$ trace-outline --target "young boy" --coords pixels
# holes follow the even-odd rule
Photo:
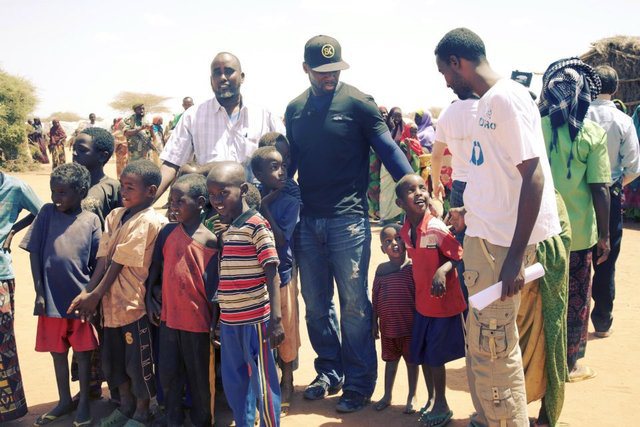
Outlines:
[[[282,163],[289,169],[291,160],[290,155],[290,146],[286,137],[278,132],[269,132],[261,137],[258,144],[259,148],[271,146],[275,147],[282,157]],[[286,182],[282,191],[290,195],[295,198],[301,203],[301,195],[299,187],[295,180],[291,177],[287,177]]]
[[[280,345],[284,338],[279,291],[278,260],[274,239],[268,223],[260,214],[248,207],[245,198],[248,189],[243,165],[233,162],[219,162],[212,169],[207,178],[207,185],[211,204],[221,216],[223,222],[231,224],[222,236],[223,244],[221,256],[219,283],[217,297],[220,309],[221,367],[225,394],[233,412],[236,426],[250,426],[254,424],[256,400],[260,402],[261,423],[278,427],[280,419],[280,394],[275,363],[271,350]]]
[[[11,245],[14,235],[31,224],[43,204],[30,186],[22,181],[0,171],[0,310],[3,314],[0,318],[0,340],[3,349],[0,353],[0,378],[5,378],[3,405],[0,405],[0,423],[7,422],[24,416],[27,412],[27,405],[24,392],[15,339],[14,326],[14,304],[15,276],[11,260]],[[18,222],[17,219],[23,209],[30,213]]]
[[[280,281],[280,295],[283,327],[286,338],[278,348],[278,361],[282,371],[281,384],[281,413],[287,415],[289,408],[290,400],[294,390],[293,383],[294,363],[297,359],[300,346],[298,307],[297,299],[298,295],[297,281],[294,276],[293,241],[293,232],[299,220],[300,206],[299,200],[283,191],[287,181],[286,174],[286,166],[280,153],[274,146],[266,146],[257,149],[253,154],[251,165],[254,176],[260,181],[262,188],[262,201],[260,211],[271,226],[274,235],[279,261],[278,270]]]
[[[59,398],[58,405],[37,419],[34,425],[44,425],[72,412],[74,407],[70,393],[68,353],[69,347],[73,348],[78,364],[78,374],[80,385],[80,393],[77,412],[73,425],[78,426],[90,425],[89,392],[90,360],[91,352],[98,347],[97,333],[92,324],[81,320],[76,314],[66,312],[72,300],[86,288],[96,265],[96,256],[101,235],[100,221],[96,214],[81,209],[81,201],[86,196],[90,183],[90,177],[87,169],[77,164],[63,164],[52,171],[50,182],[53,203],[46,204],[38,214],[29,232],[22,242],[21,247],[30,252],[31,267],[36,295],[34,314],[39,316],[35,350],[39,352],[50,352],[53,359]]]
[[[107,130],[97,127],[91,127],[83,130],[75,139],[73,147],[73,162],[83,165],[88,169],[91,176],[91,185],[87,196],[82,203],[82,208],[94,212],[100,219],[103,230],[105,219],[113,209],[121,206],[120,183],[116,180],[105,175],[104,167],[111,157],[114,150],[114,138]]]
[[[429,396],[420,421],[427,426],[438,426],[446,424],[453,414],[449,407],[445,396],[446,382],[445,364],[464,356],[464,339],[462,313],[466,307],[454,265],[462,259],[462,248],[453,235],[442,221],[431,216],[429,212],[429,196],[428,189],[423,178],[415,174],[407,174],[396,185],[396,202],[406,213],[406,221],[400,233],[413,263],[413,275],[416,292],[416,314],[413,327],[411,349],[411,360],[422,365]]]
[[[404,358],[407,368],[409,388],[404,414],[411,414],[415,412],[415,398],[418,376],[418,366],[410,361],[410,347],[413,322],[415,311],[415,288],[413,280],[411,262],[406,259],[406,248],[400,236],[401,227],[397,224],[389,224],[380,230],[381,249],[390,260],[379,265],[373,282],[372,302],[373,308],[373,332],[375,338],[381,337],[382,358],[385,362],[385,393],[381,400],[374,405],[375,409],[379,411],[388,407],[391,403],[393,386],[400,358]]]
[[[124,169],[120,178],[123,207],[114,209],[105,220],[105,232],[100,242],[97,267],[89,285],[72,303],[68,312],[87,318],[94,314],[97,304],[101,302],[104,320],[104,341],[102,353],[102,367],[110,387],[119,387],[120,408],[102,420],[101,425],[108,426],[117,425],[140,426],[149,420],[149,401],[155,394],[155,383],[153,375],[149,325],[145,305],[146,282],[156,239],[166,219],[155,212],[152,206],[161,177],[159,168],[147,159],[129,163]]]
[[[118,181],[105,175],[104,167],[113,154],[114,148],[114,138],[107,130],[97,127],[83,129],[74,139],[73,148],[73,162],[88,168],[91,178],[91,185],[87,195],[82,202],[82,208],[94,213],[99,217],[103,232],[105,217],[114,209],[121,206],[120,185]],[[91,377],[90,398],[99,399],[102,393],[102,385],[103,379],[100,361],[100,348],[91,354]],[[74,356],[71,367],[72,381],[77,380],[77,362]],[[102,331],[99,319],[95,318],[93,322],[101,337]],[[119,401],[116,388],[110,391],[112,401]]]
[[[206,178],[198,174],[189,174],[179,177],[170,190],[169,199],[170,209],[177,221],[164,226],[156,240],[154,254],[148,278],[147,311],[150,321],[160,327],[159,344],[161,355],[159,362],[160,381],[164,392],[167,421],[169,425],[183,425],[182,397],[185,384],[185,373],[189,384],[192,403],[190,414],[191,424],[195,426],[211,426],[209,371],[209,334],[212,317],[212,299],[217,287],[218,250],[217,237],[201,223],[201,213],[207,198]]]

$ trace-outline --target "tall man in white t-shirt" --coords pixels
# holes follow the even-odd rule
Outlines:
[[[231,53],[221,52],[216,55],[211,64],[211,86],[215,97],[185,111],[176,126],[160,157],[163,162],[161,167],[162,181],[156,194],[159,198],[175,177],[179,168],[194,158],[197,165],[202,166],[214,161],[235,161],[243,164],[247,167],[252,154],[257,149],[260,137],[269,132],[285,133],[283,122],[268,111],[253,104],[247,105],[241,94],[240,89],[245,77],[239,59]],[[201,167],[198,171],[206,172]]]
[[[477,414],[471,421],[474,426],[529,426],[523,370],[516,319],[520,302],[519,292],[524,286],[524,268],[535,261],[535,245],[560,232],[554,189],[546,154],[538,109],[524,87],[494,72],[486,59],[484,43],[476,34],[465,28],[458,28],[447,33],[438,44],[435,51],[438,69],[444,75],[447,85],[462,99],[474,94],[480,95],[475,126],[472,131],[472,144],[464,202],[465,220],[467,228],[464,244],[465,281],[471,296],[499,281],[503,281],[502,298],[480,311],[471,305],[467,320],[467,369],[471,395]]]

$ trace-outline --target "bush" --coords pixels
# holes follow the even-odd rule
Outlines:
[[[23,170],[32,162],[27,143],[27,129],[25,125],[28,114],[35,108],[37,101],[34,87],[27,79],[11,75],[0,69],[0,168],[11,170]]]

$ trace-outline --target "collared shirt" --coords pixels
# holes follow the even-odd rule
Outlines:
[[[614,103],[610,100],[595,99],[591,104],[586,117],[600,125],[607,132],[607,146],[611,169],[611,176],[613,183],[624,176],[636,177],[640,175],[640,163],[638,141],[638,137],[632,119],[628,116],[616,108]]]
[[[465,311],[466,305],[457,274],[456,268],[452,268],[446,275],[446,293],[440,298],[431,295],[432,280],[438,268],[448,261],[460,261],[462,257],[462,247],[453,235],[442,221],[426,213],[416,230],[415,247],[412,243],[411,234],[411,224],[407,220],[400,231],[400,235],[404,242],[409,256],[413,263],[412,269],[416,292],[415,296],[416,310],[424,316],[433,317],[450,317]]]
[[[573,143],[570,138],[568,126],[565,124],[557,129],[557,144],[552,145],[553,133],[550,118],[547,116],[542,119],[542,129],[546,144],[554,185],[564,200],[569,217],[572,231],[571,252],[591,248],[597,241],[597,225],[591,190],[589,184],[605,184],[611,181],[607,150],[605,131],[597,124],[589,120],[585,120]]]
[[[265,133],[274,132],[285,133],[281,120],[266,110],[259,107],[248,107],[244,101],[241,105],[238,120],[234,122],[230,118],[227,112],[215,97],[185,111],[176,126],[160,157],[161,160],[180,166],[190,161],[195,154],[195,161],[199,166],[214,161],[235,161],[248,165],[251,156],[258,147],[259,140]]]
[[[137,213],[123,222],[122,219],[127,210],[123,207],[114,209],[106,218],[105,230],[100,241],[97,257],[105,257],[124,266],[111,286],[102,297],[102,305],[105,327],[115,328],[124,326],[134,322],[146,315],[145,301],[146,287],[146,281],[151,263],[156,240],[162,227],[168,221],[164,217],[156,213],[152,206]]]
[[[223,245],[221,256],[219,282],[217,295],[220,308],[220,322],[227,325],[235,325],[254,324],[266,321],[270,316],[270,303],[264,268],[267,264],[279,262],[274,238],[267,220],[254,210],[249,210],[238,217],[222,235]]]

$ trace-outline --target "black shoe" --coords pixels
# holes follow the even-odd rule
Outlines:
[[[342,382],[332,388],[326,381],[319,377],[315,377],[317,378],[304,390],[303,397],[308,400],[318,400],[322,399],[328,395],[333,395],[339,392],[342,388],[343,383]]]
[[[357,392],[350,390],[346,390],[343,394],[336,406],[336,411],[342,413],[349,413],[358,411],[364,408],[370,401],[370,399]]]

